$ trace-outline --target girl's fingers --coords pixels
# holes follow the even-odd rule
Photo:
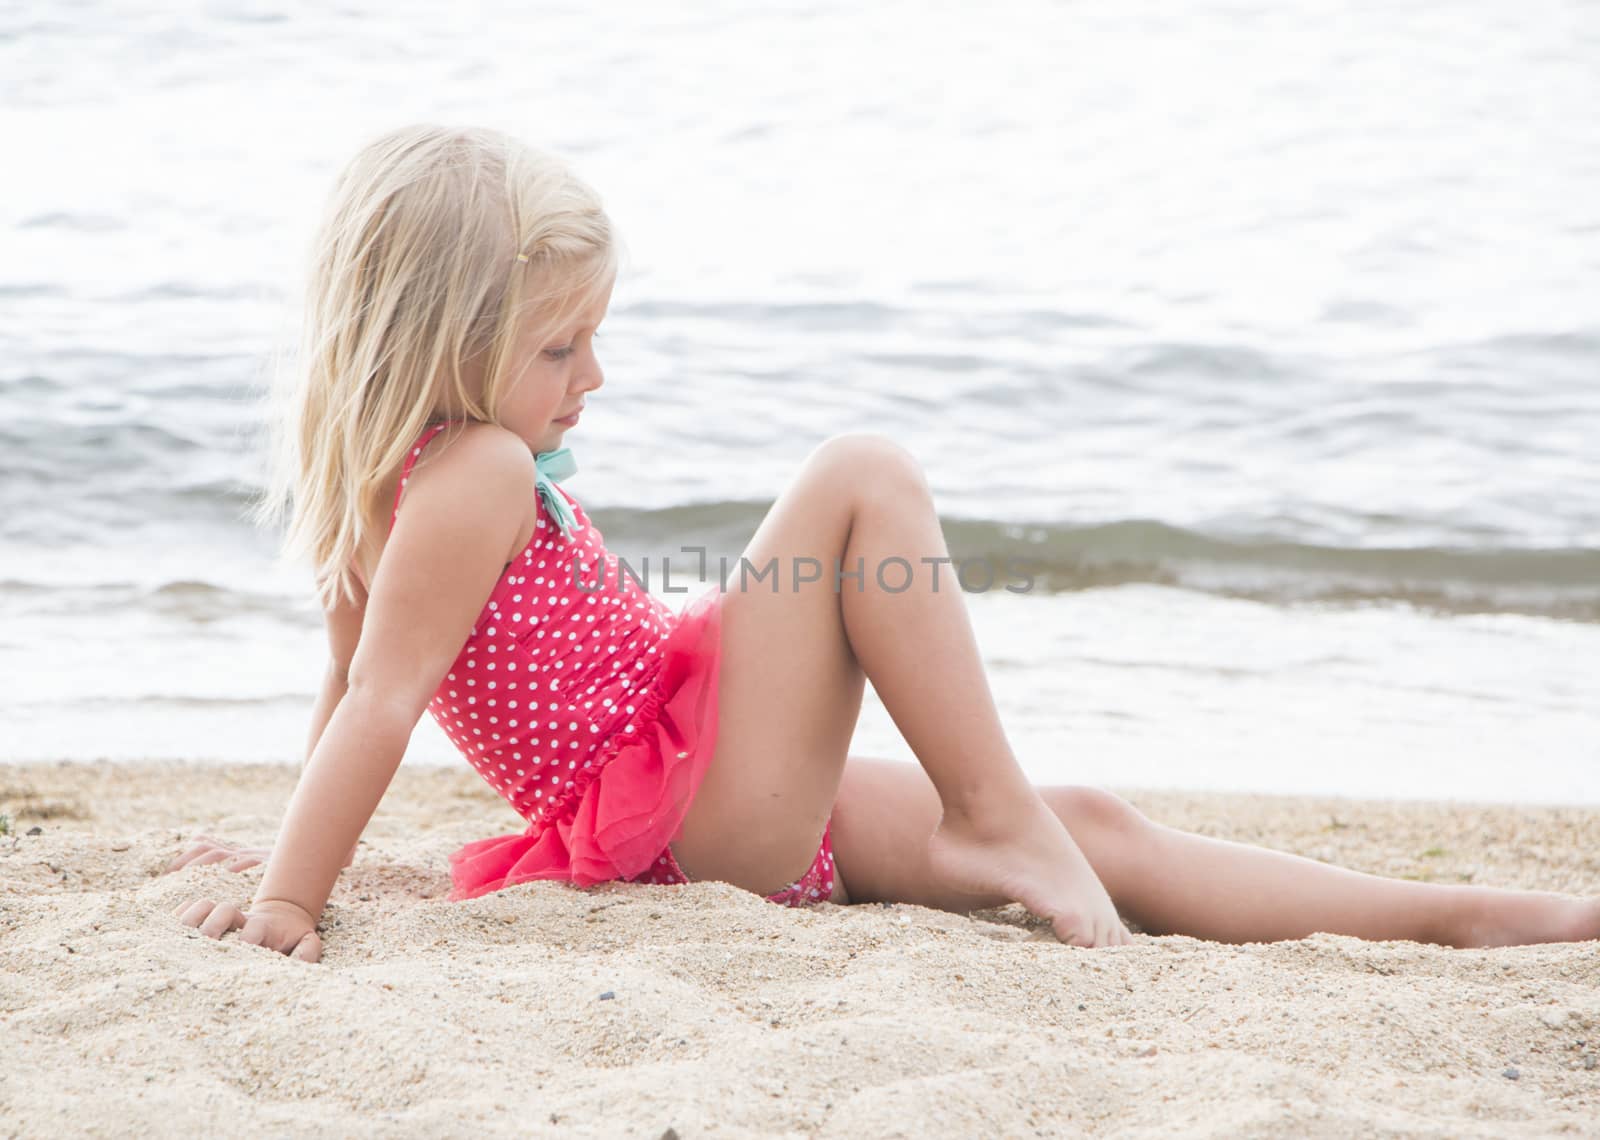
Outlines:
[[[215,905],[212,899],[200,899],[180,906],[173,912],[185,925],[198,926],[210,912]]]
[[[202,933],[214,939],[220,939],[222,935],[243,925],[245,921],[243,914],[235,904],[223,903],[216,906],[200,925],[199,928]]]
[[[308,931],[293,945],[270,945],[267,940],[272,931],[272,922],[264,917],[246,916],[244,927],[239,934],[239,941],[277,951],[299,960],[311,962],[319,962],[321,954],[321,941],[315,931]]]
[[[270,852],[270,848],[242,848],[234,844],[206,839],[197,840],[167,867],[167,872],[174,872],[185,867],[221,863],[229,870],[242,871],[261,864]]]
[[[196,839],[168,866],[168,871],[175,871],[193,863],[213,861],[232,853],[232,848],[209,839]]]
[[[238,936],[240,942],[251,945],[263,945],[264,937],[266,930],[266,923],[251,916],[246,916],[246,920]]]
[[[168,872],[176,871],[186,866],[205,849],[197,845],[187,849],[174,859],[167,868]]]

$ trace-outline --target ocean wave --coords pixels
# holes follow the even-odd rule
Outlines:
[[[13,616],[24,614],[47,619],[77,617],[90,612],[139,612],[196,626],[242,618],[265,618],[287,625],[314,625],[319,620],[308,590],[304,596],[243,588],[232,582],[188,578],[146,584],[110,577],[97,581],[91,576],[65,583],[12,576],[0,579],[0,600]],[[115,562],[107,568],[115,575]]]
[[[1054,593],[1143,583],[1272,602],[1350,604],[1391,600],[1446,613],[1519,613],[1582,621],[1600,621],[1600,548],[1591,545],[1531,546],[1492,528],[1473,529],[1461,543],[1404,545],[1359,542],[1362,527],[1393,534],[1396,521],[1386,515],[1342,520],[1340,541],[1317,542],[1331,524],[1309,525],[1293,515],[1252,520],[1247,514],[1218,525],[1182,525],[1149,518],[1080,523],[943,518],[943,531],[952,558],[959,563],[989,562],[989,573],[974,565],[962,579],[970,590],[1011,587],[1015,593]],[[197,573],[190,580],[135,587],[124,582],[103,584],[123,601],[207,622],[227,613],[281,611],[285,600],[211,582],[204,571],[203,550],[249,529],[245,516],[259,489],[248,480],[218,472],[175,481],[163,489],[143,480],[105,496],[103,524],[114,520],[125,507],[136,515],[122,528],[133,538],[188,520],[222,526],[220,532],[192,531]],[[708,580],[716,577],[719,558],[733,565],[770,509],[768,502],[719,500],[654,509],[591,507],[589,513],[612,551],[635,566],[671,561],[675,580],[700,571],[688,549],[705,548]],[[0,594],[19,599],[50,586],[15,572],[0,582]],[[7,535],[25,546],[47,522],[22,512]]]
[[[951,558],[957,563],[989,562],[996,588],[1015,587],[1012,591],[1054,593],[1135,584],[1153,584],[1275,603],[1351,604],[1394,601],[1444,613],[1517,613],[1589,622],[1600,621],[1600,548],[1345,547],[1320,545],[1265,534],[1246,537],[1216,535],[1152,520],[1123,520],[1090,525],[1034,524],[947,518],[941,522]],[[611,549],[658,565],[669,556],[676,568],[694,565],[699,558],[680,551],[705,546],[713,577],[720,557],[733,565],[769,507],[762,503],[718,502],[654,510],[591,510]],[[971,567],[962,579],[974,590],[987,578],[981,567]]]

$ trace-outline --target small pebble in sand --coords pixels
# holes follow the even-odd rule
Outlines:
[[[1507,1067],[1502,1074],[1505,1078],[1512,1080],[1516,1080],[1520,1079],[1520,1071],[1515,1067]]]
[[[605,991],[599,995],[598,1000],[613,1000],[615,997],[614,991]]]
[[[37,836],[42,834],[43,830],[41,826],[34,826],[25,833],[28,836]]]

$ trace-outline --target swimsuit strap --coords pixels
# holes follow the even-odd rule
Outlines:
[[[397,517],[402,495],[416,463],[425,448],[437,435],[449,425],[448,421],[430,426],[417,441],[405,459],[398,487],[396,491],[390,526],[391,532]]]
[[[577,526],[576,517],[570,505],[556,489],[555,483],[576,473],[576,463],[569,448],[561,448],[554,451],[540,452],[536,457],[536,484],[538,493],[562,536],[570,535]],[[415,464],[424,450],[440,432],[450,425],[452,420],[431,425],[418,439],[405,459],[395,497],[390,526],[391,532],[397,518],[402,496]]]

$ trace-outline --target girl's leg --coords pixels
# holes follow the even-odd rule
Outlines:
[[[1269,849],[1196,835],[1153,823],[1125,801],[1105,790],[1080,786],[1049,786],[1039,789],[1044,801],[1071,833],[1122,914],[1150,935],[1175,934],[1231,943],[1297,939],[1319,931],[1377,940],[1407,940],[1463,947],[1600,939],[1600,900],[1541,892],[1420,883],[1355,872]],[[929,869],[926,845],[941,813],[937,791],[915,765],[851,756],[846,766],[834,814],[832,838],[837,869],[853,902],[906,902],[960,913],[1004,905],[1003,896],[954,891]]]
[[[1177,933],[1223,942],[1272,941],[1301,938],[1318,931],[1372,940],[1406,940],[1469,947],[1584,940],[1600,936],[1600,901],[1546,892],[1415,882],[1365,873],[1270,849],[1198,835],[1151,823],[1141,841],[1148,844],[1149,873],[1129,893],[1128,915],[1150,934]]]
[[[944,844],[934,854],[949,885],[1001,893],[1045,917],[1067,912],[1095,893],[1112,919],[1104,890],[1073,840],[1024,776],[1004,735],[926,479],[915,458],[883,437],[856,434],[836,437],[817,449],[758,529],[745,556],[758,574],[775,562],[777,581],[750,582],[731,571],[724,604],[718,738],[715,754],[672,850],[690,878],[715,878],[767,894],[790,882],[808,865],[835,799],[860,704],[864,671],[940,795]],[[935,589],[934,567],[923,559],[946,559]],[[909,584],[896,559],[912,568]]]

